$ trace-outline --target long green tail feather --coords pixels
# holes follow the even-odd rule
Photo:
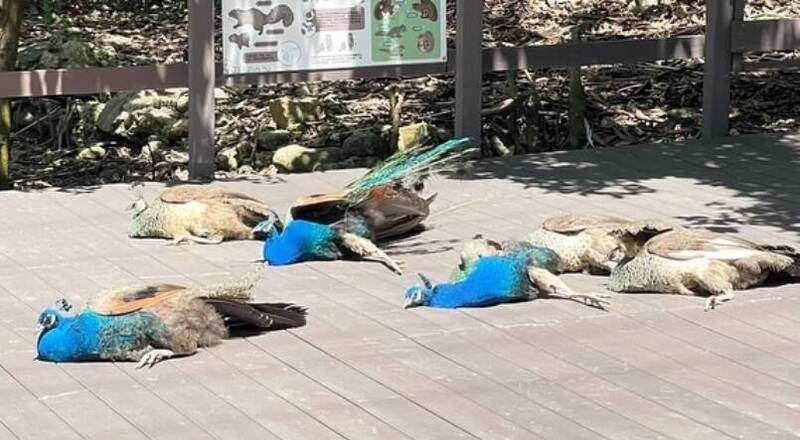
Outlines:
[[[450,140],[435,146],[421,147],[396,153],[390,157],[380,165],[376,167],[360,178],[352,182],[347,186],[348,192],[347,198],[352,201],[360,200],[376,187],[400,181],[415,179],[425,174],[442,171],[448,168],[454,163],[478,150],[472,146],[472,141],[468,138]]]

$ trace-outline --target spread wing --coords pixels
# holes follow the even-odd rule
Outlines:
[[[703,232],[682,230],[669,232],[659,235],[648,241],[645,247],[649,253],[666,258],[678,260],[707,259],[725,261],[733,261],[762,255],[765,251],[757,244],[732,236],[707,233]]]
[[[403,235],[413,230],[430,215],[430,206],[436,198],[436,193],[425,200],[414,192],[405,188],[397,189],[386,186],[373,189],[364,201],[359,204],[358,208],[364,216],[372,220],[375,230],[376,239],[381,240]]]
[[[293,205],[290,210],[292,218],[327,223],[331,223],[339,219],[343,214],[346,209],[346,203],[345,198],[348,191],[338,191],[333,193],[313,195],[300,198]]]
[[[565,234],[576,234],[589,228],[598,227],[614,227],[626,224],[628,220],[623,219],[611,216],[591,215],[579,215],[567,214],[549,218],[544,222],[542,226],[545,230]]]
[[[123,289],[109,292],[102,294],[90,299],[86,304],[86,308],[99,314],[108,315],[120,315],[134,312],[154,306],[163,302],[169,299],[184,295],[188,289],[182,286],[169,284],[161,284],[141,287]]]

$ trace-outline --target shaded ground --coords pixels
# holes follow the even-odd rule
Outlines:
[[[800,190],[795,175],[800,154],[800,136],[753,136],[706,144],[693,141],[683,146],[636,146],[610,150],[553,153],[479,163],[468,180],[434,179],[429,188],[441,193],[424,234],[388,246],[391,254],[406,261],[408,274],[399,278],[377,264],[349,262],[319,263],[268,269],[256,295],[261,299],[291,301],[309,306],[309,325],[297,330],[227,341],[192,357],[168,361],[151,370],[136,371],[131,364],[50,364],[34,361],[34,328],[38,311],[63,295],[78,303],[101,288],[146,282],[209,283],[249,271],[260,250],[259,242],[238,242],[215,246],[166,247],[163,241],[126,239],[130,192],[124,184],[56,191],[0,193],[0,308],[0,438],[118,438],[389,439],[512,438],[516,439],[729,438],[787,439],[800,437],[800,292],[796,285],[749,291],[710,314],[702,311],[702,298],[657,295],[615,295],[608,313],[565,301],[545,300],[474,310],[401,309],[403,290],[420,271],[442,280],[454,266],[459,243],[479,232],[496,239],[520,238],[547,216],[560,212],[607,213],[640,218],[659,217],[731,232],[756,241],[800,246],[797,205]],[[338,188],[360,171],[289,175],[277,180],[245,180],[221,184],[267,200],[281,213],[299,195]],[[566,279],[576,290],[602,290],[604,278],[576,275]],[[156,194],[162,185],[147,185],[148,196]]]

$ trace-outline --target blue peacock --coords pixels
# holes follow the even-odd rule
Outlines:
[[[470,140],[465,138],[449,141],[439,145],[399,152],[360,178],[352,182],[343,190],[335,193],[309,196],[300,200],[291,208],[285,226],[275,214],[255,227],[253,231],[266,236],[262,252],[265,263],[278,266],[318,260],[327,261],[348,258],[369,259],[381,262],[397,273],[402,273],[401,264],[393,260],[377,246],[377,242],[405,235],[419,227],[430,213],[430,205],[435,199],[435,194],[425,199],[420,194],[424,188],[423,181],[430,174],[454,168],[459,162],[475,153]]]
[[[138,361],[137,367],[150,366],[170,357],[192,355],[198,348],[214,345],[229,335],[229,331],[256,332],[297,327],[305,324],[305,309],[296,305],[281,303],[251,303],[251,291],[259,278],[251,274],[236,282],[208,288],[190,288],[167,284],[117,289],[93,296],[79,313],[73,315],[69,313],[72,307],[66,300],[59,300],[56,305],[41,312],[38,322],[41,329],[37,343],[38,360],[56,362],[97,361]]]
[[[552,250],[523,243],[516,243],[503,245],[478,236],[465,244],[461,254],[461,263],[448,282],[434,285],[425,275],[419,273],[422,283],[411,286],[405,292],[405,308],[424,306],[441,308],[480,307],[535,299],[540,295],[584,301],[588,304],[598,307],[608,303],[605,299],[608,295],[574,293],[553,273],[558,271],[561,264],[557,255]]]

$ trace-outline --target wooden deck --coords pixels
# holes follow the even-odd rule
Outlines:
[[[213,246],[166,247],[163,241],[126,239],[131,193],[123,184],[77,190],[0,194],[0,439],[146,438],[297,439],[495,439],[800,438],[800,286],[786,286],[747,292],[712,313],[703,313],[701,298],[652,295],[615,295],[608,313],[565,301],[543,300],[483,309],[448,311],[423,308],[402,310],[402,292],[419,270],[442,280],[454,266],[459,242],[478,233],[497,239],[521,238],[545,217],[560,212],[609,213],[634,217],[658,217],[737,234],[754,240],[800,245],[800,137],[758,137],[676,146],[653,146],[552,154],[483,162],[468,180],[435,179],[430,186],[441,193],[426,233],[389,246],[390,253],[406,262],[408,273],[399,278],[378,264],[337,262],[269,269],[257,295],[263,299],[292,301],[309,306],[309,325],[300,329],[229,341],[191,357],[167,361],[150,370],[134,370],[132,364],[92,363],[55,365],[33,360],[37,311],[64,295],[78,303],[101,288],[145,282],[211,283],[246,272],[260,255],[260,242],[242,242]],[[296,196],[334,189],[359,172],[332,172],[287,177],[283,182],[232,181],[223,185],[269,200],[282,212]],[[577,290],[602,290],[604,278],[572,275],[565,278]],[[149,195],[161,188],[148,184]]]

